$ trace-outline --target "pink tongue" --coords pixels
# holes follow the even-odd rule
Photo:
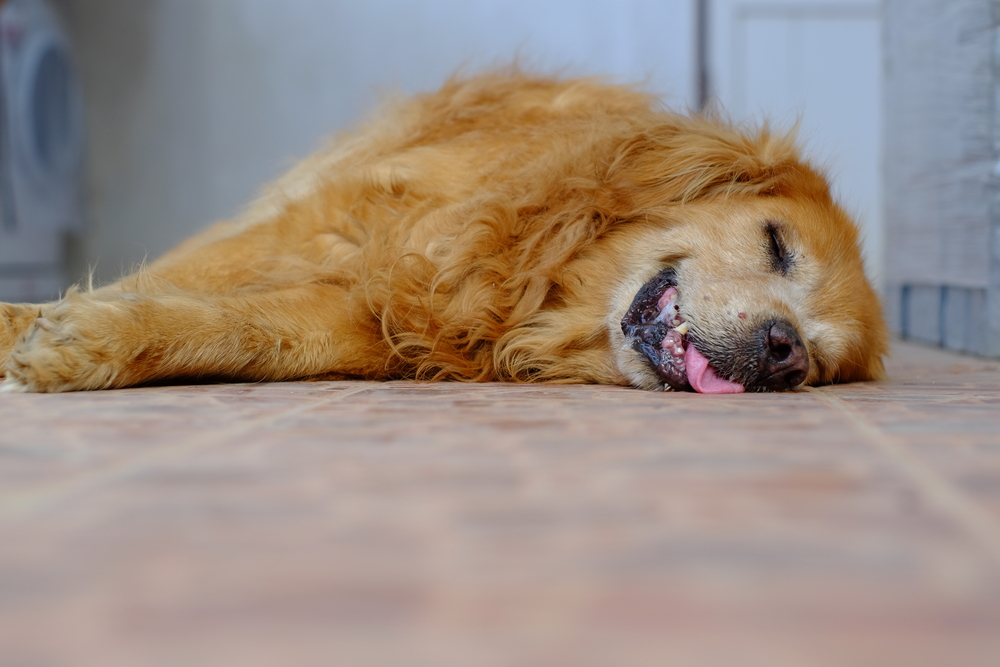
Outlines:
[[[744,387],[738,383],[725,380],[717,375],[705,356],[700,353],[694,345],[688,344],[685,355],[685,363],[689,383],[696,392],[708,394],[741,393],[745,391]]]

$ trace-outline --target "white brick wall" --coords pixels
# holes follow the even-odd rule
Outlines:
[[[992,0],[885,0],[885,58],[886,272],[887,298],[892,326],[905,336],[973,353],[1000,355],[1000,278],[997,267],[1000,251],[995,241],[1000,210],[994,203],[997,192],[997,51],[996,9]]]

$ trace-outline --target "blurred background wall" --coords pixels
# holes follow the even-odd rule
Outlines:
[[[88,103],[89,148],[89,228],[71,252],[71,276],[96,262],[98,279],[109,280],[145,257],[155,257],[211,221],[235,215],[265,183],[317,148],[324,137],[349,127],[376,104],[381,94],[435,89],[460,66],[471,70],[520,58],[528,66],[574,74],[607,74],[621,80],[641,80],[682,109],[694,103],[694,32],[691,0],[374,0],[368,3],[313,0],[69,0],[63,4],[77,46]]]
[[[736,119],[769,117],[786,127],[803,117],[802,136],[808,149],[836,180],[838,193],[863,226],[870,273],[881,278],[882,255],[879,176],[879,55],[877,2],[697,0],[376,0],[364,3],[294,0],[65,0],[61,1],[79,53],[88,111],[88,228],[70,249],[70,275],[74,280],[92,263],[100,280],[111,280],[145,257],[155,257],[208,222],[236,214],[263,184],[318,146],[322,138],[351,126],[385,92],[431,90],[458,68],[475,69],[519,57],[528,66],[574,74],[605,74],[621,81],[640,81],[679,110],[698,105],[699,66],[705,70],[708,89]],[[699,4],[710,10],[699,31]]]

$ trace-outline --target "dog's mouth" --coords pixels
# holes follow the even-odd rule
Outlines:
[[[688,338],[690,326],[680,313],[679,298],[676,275],[674,269],[665,269],[639,290],[621,323],[624,335],[633,348],[644,355],[659,378],[672,389],[678,391],[693,390],[699,393],[739,393],[745,391],[744,386],[719,376],[709,361]]]

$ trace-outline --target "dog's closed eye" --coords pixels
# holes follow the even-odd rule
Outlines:
[[[765,225],[765,230],[768,240],[768,251],[772,269],[777,272],[787,276],[792,267],[794,257],[782,240],[780,227],[778,223],[771,221],[767,221]]]

